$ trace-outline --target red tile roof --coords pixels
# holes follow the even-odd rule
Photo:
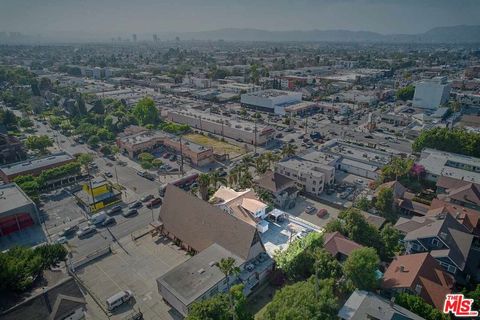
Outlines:
[[[354,250],[357,249],[362,248],[363,246],[347,238],[341,234],[337,231],[332,233],[326,233],[324,236],[324,247],[331,255],[335,256],[339,253],[343,254],[347,256]]]

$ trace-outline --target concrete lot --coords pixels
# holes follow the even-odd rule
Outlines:
[[[128,237],[121,240],[122,248],[114,246],[114,253],[85,266],[77,271],[77,275],[89,290],[103,303],[109,297],[122,290],[129,289],[133,291],[135,299],[131,303],[121,306],[112,313],[110,319],[122,319],[133,311],[133,309],[142,311],[145,319],[182,319],[180,315],[164,303],[157,289],[156,279],[171,269],[189,258],[184,251],[175,246],[171,242],[157,239],[148,235],[134,242]],[[105,314],[88,314],[90,319],[101,319],[106,318]]]
[[[41,197],[43,205],[40,209],[41,218],[44,222],[47,229],[51,229],[81,219],[86,219],[87,216],[83,209],[78,206],[74,197],[64,189],[60,189],[48,194],[42,195]]]
[[[319,202],[302,196],[298,196],[295,207],[285,211],[292,215],[300,218],[316,225],[323,228],[331,219],[336,219],[340,210],[335,208]],[[312,206],[318,209],[326,209],[328,212],[327,216],[320,218],[313,214],[309,214],[304,211],[307,206]]]

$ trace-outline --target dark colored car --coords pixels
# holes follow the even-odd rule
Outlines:
[[[147,208],[153,208],[154,206],[161,205],[162,203],[162,199],[160,198],[156,198],[152,200],[147,204]]]
[[[142,203],[141,201],[137,201],[135,202],[128,206],[130,207],[127,208],[131,209],[134,209],[142,207]]]
[[[112,215],[122,211],[122,207],[119,205],[115,205],[117,206],[114,206],[108,210],[106,211],[107,215]]]
[[[65,237],[75,234],[75,232],[79,229],[78,225],[76,225],[63,229],[63,230],[59,235],[60,237],[64,236]]]
[[[101,226],[105,227],[111,225],[116,224],[116,222],[115,218],[111,217],[109,217],[105,219],[101,224]]]

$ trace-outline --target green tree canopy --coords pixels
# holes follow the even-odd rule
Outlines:
[[[401,88],[397,90],[396,95],[397,99],[403,100],[404,101],[413,99],[415,88],[413,85],[408,85],[408,86]]]
[[[394,211],[395,210],[393,204],[394,201],[393,192],[392,188],[386,188],[384,187],[379,190],[378,195],[376,199],[375,204],[376,209],[380,212],[380,214],[388,220],[394,223],[396,219],[396,215]]]
[[[378,282],[376,274],[380,260],[374,248],[365,247],[363,248],[357,249],[351,252],[344,264],[344,271],[345,275],[352,283],[355,287],[361,290],[372,290],[378,287]]]
[[[334,281],[330,279],[320,280],[317,290],[314,278],[312,276],[309,280],[302,281],[286,286],[276,293],[271,302],[265,308],[262,313],[257,315],[257,319],[262,320],[303,320],[307,319],[318,320],[322,320],[337,319],[338,306],[338,302],[334,293],[335,289]]]
[[[139,101],[136,105],[133,110],[133,114],[140,125],[157,124],[159,120],[159,116],[158,111],[152,98],[146,97]]]
[[[53,145],[53,141],[47,136],[45,135],[42,135],[38,136],[28,136],[25,142],[26,147],[31,150],[36,150],[40,152],[41,153],[45,153],[46,149],[51,146]]]
[[[415,140],[412,146],[413,151],[418,152],[425,148],[433,148],[439,150],[477,157],[480,157],[480,133],[470,132],[464,129],[459,129],[441,128],[437,127],[430,130],[424,130]]]
[[[399,305],[428,320],[451,320],[450,316],[442,313],[442,312],[426,302],[419,296],[406,293],[401,293],[395,296],[395,303]]]

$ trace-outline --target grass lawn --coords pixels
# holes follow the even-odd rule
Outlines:
[[[235,145],[229,143],[214,139],[205,135],[195,134],[188,134],[183,136],[184,138],[201,145],[207,146],[213,148],[214,152],[218,154],[229,154],[231,158],[238,156],[245,153],[244,149]]]

